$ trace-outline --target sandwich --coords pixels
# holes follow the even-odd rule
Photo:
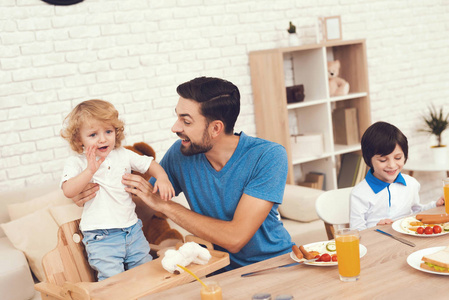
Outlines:
[[[435,253],[423,256],[422,261],[423,261],[420,266],[423,270],[424,269],[436,272],[445,273],[449,273],[449,246],[447,246],[447,247]]]

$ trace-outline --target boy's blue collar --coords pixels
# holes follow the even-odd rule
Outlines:
[[[365,178],[369,186],[370,186],[374,193],[378,193],[390,185],[390,183],[385,182],[375,177],[372,172],[372,169],[370,169],[367,174]],[[395,183],[400,183],[406,186],[406,182],[401,173],[400,172],[394,182]]]

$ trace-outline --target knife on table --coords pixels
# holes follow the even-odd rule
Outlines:
[[[284,268],[293,266],[298,265],[305,264],[303,263],[313,262],[317,260],[317,258],[313,258],[315,259],[306,260],[304,261],[291,263],[279,266],[272,267],[256,271],[248,273],[242,274],[241,277],[247,277],[255,275],[259,275],[258,274],[263,272],[280,268]]]
[[[383,231],[379,229],[374,230],[378,232],[379,232],[399,241],[412,247],[415,247],[415,245],[414,243],[407,240],[393,235],[389,233]]]

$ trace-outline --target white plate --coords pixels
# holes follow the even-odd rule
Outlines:
[[[425,255],[431,254],[439,251],[447,247],[443,246],[439,246],[441,247],[436,247],[428,248],[416,251],[411,254],[407,257],[407,263],[412,267],[420,271],[439,275],[449,275],[449,273],[442,273],[429,270],[421,268],[420,265],[422,261],[422,257]]]
[[[449,231],[444,231],[444,229],[441,233],[437,234],[421,234],[405,232],[402,228],[401,225],[401,223],[403,219],[398,219],[400,220],[396,220],[392,225],[392,228],[396,231],[403,234],[419,237],[434,237],[448,234],[449,232]]]
[[[309,263],[305,263],[306,265],[321,266],[334,266],[338,265],[338,262],[311,262]],[[305,245],[304,244],[304,248],[308,251],[310,251],[309,249],[321,246],[325,246],[329,241],[324,241],[322,242],[318,242]],[[359,245],[360,258],[366,255],[367,251],[367,249],[364,245],[360,244]],[[304,259],[298,259],[295,254],[291,251],[290,256],[294,261],[299,262],[306,260]],[[321,254],[325,253],[334,254],[337,252],[331,252],[327,251],[323,252],[320,251]]]

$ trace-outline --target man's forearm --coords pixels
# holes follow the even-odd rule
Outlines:
[[[220,246],[231,252],[238,252],[243,245],[239,242],[240,238],[235,226],[232,221],[224,221],[201,215],[192,211],[177,203],[170,201],[168,202],[162,203],[160,210],[163,213],[174,222],[192,234],[212,243]]]

